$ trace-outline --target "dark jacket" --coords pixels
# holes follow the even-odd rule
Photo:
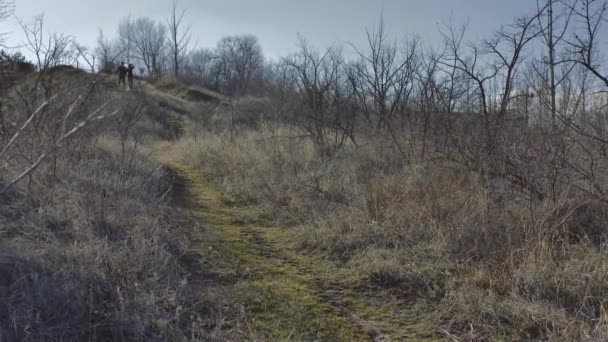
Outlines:
[[[132,64],[129,64],[127,70],[127,74],[129,77],[133,77],[133,71],[135,68],[136,67]]]
[[[119,76],[123,77],[127,74],[128,70],[128,69],[125,65],[121,64],[117,69]]]

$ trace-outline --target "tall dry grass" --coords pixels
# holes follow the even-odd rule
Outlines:
[[[500,336],[509,338],[573,340],[588,339],[602,340],[608,336],[606,321],[606,264],[608,255],[604,244],[607,224],[604,206],[585,197],[572,197],[566,192],[555,200],[534,201],[499,179],[490,180],[443,159],[405,164],[398,153],[377,142],[360,137],[360,147],[346,146],[330,158],[315,153],[313,143],[287,127],[268,124],[258,129],[242,129],[231,140],[226,131],[208,132],[197,141],[184,142],[188,147],[184,159],[202,166],[211,180],[222,190],[227,200],[236,204],[258,206],[279,223],[294,229],[304,250],[316,250],[330,255],[360,277],[362,285],[391,288],[403,294],[434,300],[441,309],[436,324],[445,331],[468,340],[491,340]]]
[[[100,85],[82,107],[83,112],[110,99],[121,111],[117,117],[89,127],[62,146],[57,153],[48,158],[26,179],[0,197],[0,341],[84,340],[163,340],[168,341],[202,339],[212,333],[203,327],[212,308],[196,304],[206,300],[193,280],[184,257],[191,249],[190,235],[196,229],[194,221],[171,201],[176,176],[152,158],[150,147],[157,142],[174,138],[172,119],[174,114],[158,105],[160,99],[138,92],[126,95]],[[32,161],[28,156],[44,151],[57,128],[56,118],[62,118],[63,111],[87,81],[87,75],[65,75],[59,84],[66,88],[56,89],[58,96],[36,124],[25,131],[0,169],[2,182],[12,179]],[[21,97],[14,93],[7,107],[16,122],[26,117],[29,103],[34,104],[43,96],[23,82]]]

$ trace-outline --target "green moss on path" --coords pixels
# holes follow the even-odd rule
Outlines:
[[[345,274],[338,266],[321,255],[310,255],[299,253],[288,230],[276,227],[264,220],[259,212],[250,208],[232,208],[224,204],[220,193],[206,183],[198,169],[182,163],[170,162],[170,167],[186,181],[185,196],[188,208],[202,221],[209,225],[210,234],[200,241],[198,251],[207,270],[223,282],[226,303],[242,303],[253,326],[269,340],[320,341],[371,341],[436,340],[431,324],[429,307],[422,303],[406,303],[383,292],[357,289],[358,279],[353,275]]]

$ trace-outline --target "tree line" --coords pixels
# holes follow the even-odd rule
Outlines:
[[[94,70],[113,71],[120,60],[136,61],[142,74],[149,76],[169,75],[196,79],[201,85],[231,95],[244,95],[266,91],[270,88],[283,89],[287,80],[292,90],[313,86],[328,88],[328,82],[340,87],[340,93],[352,92],[352,98],[357,97],[365,112],[376,111],[380,126],[398,112],[403,112],[403,106],[446,112],[497,112],[502,115],[514,106],[521,112],[549,113],[550,121],[557,121],[561,106],[571,113],[584,111],[591,106],[589,93],[608,86],[608,72],[601,66],[602,30],[606,20],[606,0],[539,0],[528,16],[519,17],[479,42],[466,41],[467,25],[457,25],[450,21],[441,23],[438,28],[444,41],[438,46],[428,46],[418,37],[395,39],[386,34],[383,21],[375,30],[366,32],[367,46],[355,46],[349,43],[339,44],[320,50],[314,47],[303,37],[298,37],[298,51],[274,62],[265,58],[259,40],[252,34],[222,37],[214,48],[198,48],[191,29],[185,21],[187,12],[174,4],[166,20],[157,20],[147,17],[125,17],[118,24],[116,35],[109,37],[100,29],[95,48],[87,48],[77,43],[74,37],[59,33],[46,34],[44,26],[44,15],[37,16],[32,23],[21,23],[26,38],[24,46],[35,56],[34,62],[40,70],[52,65],[81,63],[83,59]],[[302,85],[301,81],[317,83]],[[373,102],[376,108],[368,108]]]
[[[159,21],[146,17],[126,17],[119,22],[116,37],[110,38],[100,29],[94,54],[98,61],[99,68],[105,71],[113,71],[120,60],[137,61],[140,65],[140,74],[154,77],[162,75],[195,79],[203,86],[232,95],[244,95],[251,91],[254,81],[261,81],[266,63],[259,40],[253,35],[230,36],[222,38],[215,49],[197,48],[193,41],[191,29],[185,22],[186,10],[179,11],[174,3],[170,16],[164,21]]]
[[[89,53],[97,59],[98,69],[112,70],[118,60],[136,60],[143,74],[154,76],[165,74],[196,79],[201,85],[231,95],[246,95],[270,90],[286,90],[285,86],[309,98],[329,96],[332,91],[357,99],[366,118],[373,112],[377,118],[376,126],[382,126],[407,107],[431,111],[496,113],[503,116],[510,110],[541,116],[533,120],[548,120],[555,124],[568,111],[567,117],[590,110],[593,106],[591,94],[608,87],[608,73],[602,65],[601,49],[605,43],[600,36],[606,20],[606,0],[539,0],[528,16],[523,16],[500,28],[480,42],[467,41],[467,25],[457,25],[450,21],[441,23],[438,28],[443,39],[441,46],[428,46],[418,37],[395,39],[388,36],[382,22],[375,30],[366,32],[367,46],[339,44],[323,49],[315,48],[302,37],[298,37],[298,50],[291,55],[272,62],[265,57],[258,39],[251,35],[228,36],[220,39],[215,48],[198,48],[193,40],[193,33],[185,21],[186,11],[181,11],[174,5],[168,19],[159,21],[146,17],[128,17],[121,20],[115,37],[108,37],[100,30],[96,47]],[[61,50],[62,38],[53,36],[57,50]]]
[[[430,46],[417,36],[398,38],[390,37],[382,20],[375,29],[366,31],[366,44],[362,46],[345,43],[318,49],[300,35],[295,53],[273,61],[265,58],[259,40],[253,35],[226,36],[220,39],[215,48],[198,48],[194,42],[194,33],[185,21],[187,12],[174,5],[167,19],[160,21],[145,17],[126,17],[119,22],[116,35],[110,37],[100,30],[96,48],[82,47],[66,34],[45,34],[43,15],[36,17],[33,24],[22,24],[27,39],[25,45],[35,57],[39,69],[76,60],[85,60],[92,70],[112,71],[120,60],[137,61],[140,73],[152,77],[170,75],[237,98],[249,95],[273,99],[275,119],[292,124],[313,140],[320,154],[332,155],[347,143],[360,144],[357,133],[364,132],[388,141],[406,161],[440,155],[484,175],[504,178],[540,198],[548,197],[547,182],[554,188],[560,183],[573,184],[608,202],[608,191],[598,185],[597,168],[607,157],[601,152],[608,139],[606,120],[608,73],[603,58],[608,0],[538,0],[528,13],[499,28],[480,41],[467,40],[467,24],[459,25],[448,19],[438,26],[443,41],[437,46]],[[537,160],[544,170],[531,169],[530,160]],[[585,159],[569,159],[574,150]],[[544,134],[530,137],[531,128]]]

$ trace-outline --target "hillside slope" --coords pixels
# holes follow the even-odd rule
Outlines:
[[[3,100],[7,114],[14,123],[23,122],[36,103],[49,100],[35,125],[45,130],[28,128],[22,131],[17,144],[11,146],[1,173],[5,184],[28,166],[32,159],[47,152],[55,125],[79,125],[79,121],[97,106],[113,107],[118,114],[93,125],[87,124],[83,133],[75,136],[44,160],[36,170],[1,197],[0,214],[2,221],[0,252],[0,337],[4,340],[76,339],[151,340],[322,340],[326,341],[436,339],[428,319],[433,307],[383,291],[359,289],[337,265],[320,253],[301,253],[290,230],[277,226],[255,207],[228,206],[220,192],[204,180],[203,171],[185,158],[199,115],[228,100],[213,93],[179,85],[139,80],[132,93],[118,89],[112,77],[91,82],[90,75],[71,70],[55,70],[50,77],[33,74],[22,79]],[[29,149],[31,158],[16,158]]]
[[[0,195],[0,341],[79,340],[177,340],[202,338],[206,331],[196,319],[200,310],[193,305],[200,297],[188,281],[189,272],[183,260],[190,247],[190,236],[198,225],[187,213],[176,209],[169,196],[174,188],[175,175],[150,156],[150,146],[159,141],[169,141],[177,137],[173,122],[174,112],[161,106],[158,97],[141,90],[126,93],[118,90],[112,78],[93,82],[90,75],[71,69],[24,76],[2,99],[2,163],[0,169],[0,183],[3,187],[24,174],[22,180]]]
[[[242,339],[313,341],[368,341],[435,340],[440,339],[434,324],[432,303],[401,295],[394,291],[359,287],[359,282],[323,253],[305,253],[298,245],[294,231],[277,226],[259,209],[254,206],[230,205],[219,191],[205,180],[204,172],[195,163],[192,131],[195,120],[192,115],[184,114],[175,123],[183,133],[177,141],[161,142],[156,146],[154,156],[181,178],[179,196],[181,205],[193,213],[208,228],[199,232],[194,247],[202,263],[207,284],[215,288],[213,292],[218,293],[224,307],[240,306],[244,317],[232,317],[222,328]],[[170,102],[173,95],[156,88],[152,92]],[[187,105],[196,112],[198,103],[185,100]]]
[[[407,164],[381,142],[358,139],[361,146],[346,146],[333,157],[319,154],[310,138],[276,118],[281,109],[268,99],[251,98],[231,99],[204,90],[205,96],[191,95],[202,90],[173,82],[138,80],[134,91],[119,90],[113,78],[92,80],[90,75],[73,70],[57,70],[50,79],[37,74],[23,78],[2,100],[0,188],[19,180],[0,195],[0,340],[127,340],[384,341],[556,339],[577,340],[584,336],[605,337],[605,325],[600,302],[605,289],[605,249],[589,246],[590,240],[563,240],[559,234],[588,225],[572,226],[589,213],[580,211],[564,213],[546,205],[534,209],[539,221],[528,221],[521,207],[497,207],[482,179],[444,162]],[[541,242],[528,232],[547,226],[554,232]],[[65,133],[82,128],[64,140]],[[575,279],[588,279],[585,287]]]

